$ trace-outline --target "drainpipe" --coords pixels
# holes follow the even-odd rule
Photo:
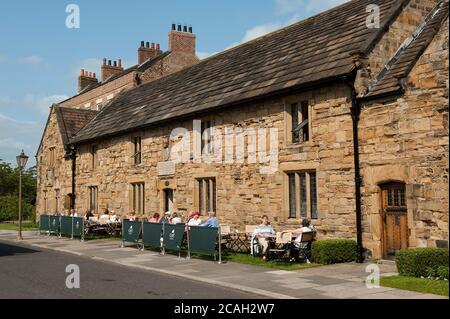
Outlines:
[[[70,146],[70,153],[69,155],[72,162],[72,179],[71,183],[72,188],[71,207],[71,209],[75,209],[75,202],[76,194],[75,196],[76,186],[76,150],[74,146]]]
[[[356,222],[357,256],[357,263],[364,263],[362,235],[362,217],[361,194],[361,189],[362,181],[360,173],[359,143],[358,130],[358,126],[360,118],[361,108],[353,82],[346,78],[344,80],[345,84],[349,86],[351,90],[351,113],[353,129],[353,138],[354,160],[355,197],[356,213]]]

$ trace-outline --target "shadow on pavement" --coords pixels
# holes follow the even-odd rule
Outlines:
[[[0,257],[11,256],[22,254],[36,253],[40,251],[32,249],[31,249],[20,246],[12,245],[7,244],[0,242]]]

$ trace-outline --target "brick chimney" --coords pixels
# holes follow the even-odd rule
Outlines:
[[[195,56],[196,52],[196,37],[191,26],[188,27],[187,25],[184,26],[172,24],[172,29],[169,33],[169,50],[173,52],[182,53]]]
[[[97,84],[98,83],[98,79],[96,78],[96,74],[91,72],[85,71],[87,70],[82,69],[78,78],[78,93],[79,93],[89,86],[93,84]]]
[[[155,43],[152,43],[141,41],[141,44],[138,50],[138,64],[140,65],[149,59],[157,56],[163,52],[160,49],[160,45],[158,42],[155,47]]]
[[[102,81],[106,80],[113,75],[114,75],[124,70],[121,59],[117,60],[119,61],[114,61],[108,60],[104,57],[103,62],[101,69],[102,75]]]

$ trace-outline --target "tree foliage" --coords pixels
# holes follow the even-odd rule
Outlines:
[[[18,220],[18,205],[19,183],[19,171],[17,168],[13,168],[10,164],[0,160],[0,221]],[[23,171],[22,182],[22,194],[24,219],[34,219],[35,213],[36,189],[37,185],[36,178],[36,167],[34,166]]]

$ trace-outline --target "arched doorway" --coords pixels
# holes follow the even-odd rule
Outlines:
[[[381,196],[383,225],[384,241],[383,245],[384,247],[384,258],[393,258],[398,250],[406,248],[409,246],[408,241],[409,234],[407,212],[406,197],[405,193],[406,189],[405,184],[400,182],[390,182],[381,185]]]

